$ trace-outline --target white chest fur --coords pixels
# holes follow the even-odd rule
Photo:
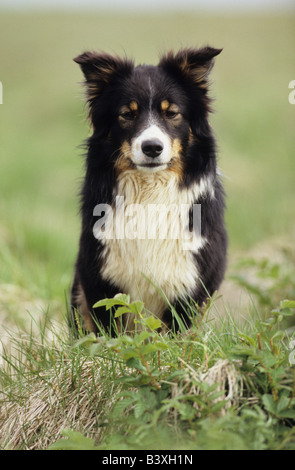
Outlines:
[[[132,300],[142,300],[147,310],[161,318],[167,304],[165,297],[172,303],[177,297],[186,294],[190,295],[197,285],[199,274],[194,255],[207,241],[199,235],[188,233],[188,211],[201,193],[208,192],[213,196],[213,187],[208,179],[202,181],[189,189],[179,189],[177,176],[168,172],[148,173],[131,171],[123,173],[119,179],[115,195],[120,203],[112,206],[112,214],[108,214],[103,234],[94,234],[104,244],[103,257],[104,261],[101,274],[103,278],[117,285],[121,292],[130,294]],[[184,239],[186,244],[189,236],[190,249],[184,248]],[[172,209],[161,212],[161,208]]]

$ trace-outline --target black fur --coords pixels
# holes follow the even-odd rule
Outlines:
[[[202,203],[202,233],[209,241],[195,256],[201,279],[206,288],[197,286],[192,297],[201,305],[219,286],[225,273],[227,238],[224,223],[224,193],[217,173],[215,141],[208,120],[210,109],[210,100],[208,96],[208,75],[213,64],[213,58],[222,51],[207,47],[198,50],[190,49],[182,50],[176,54],[170,53],[163,57],[158,66],[134,66],[133,62],[104,54],[86,52],[75,59],[84,73],[90,119],[93,126],[93,134],[89,139],[87,145],[86,172],[81,194],[82,229],[71,298],[72,312],[79,309],[77,298],[78,289],[83,288],[89,311],[103,327],[111,330],[112,320],[104,309],[93,310],[94,303],[103,298],[112,297],[121,290],[120,285],[103,280],[101,273],[104,261],[101,256],[102,244],[93,236],[93,227],[98,218],[93,216],[93,208],[100,203],[111,204],[118,175],[115,164],[122,142],[129,139],[138,132],[150,107],[150,91],[153,87],[153,108],[158,110],[162,101],[176,102],[180,109],[182,121],[175,129],[168,120],[163,120],[163,128],[172,137],[178,137],[182,145],[182,177],[179,184],[188,188],[206,175],[211,175],[215,193],[214,199],[205,194],[194,203]],[[122,129],[118,122],[119,107],[133,100],[140,104],[142,111],[139,117],[126,128]],[[182,301],[176,301],[175,306],[189,327],[189,320],[181,305]],[[171,313],[168,308],[163,318],[169,327],[171,326]]]

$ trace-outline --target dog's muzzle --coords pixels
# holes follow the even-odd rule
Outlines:
[[[153,125],[146,129],[133,140],[131,147],[132,161],[137,167],[145,169],[164,169],[169,163],[172,157],[172,152],[171,139],[167,134],[163,132],[161,128],[155,125]]]

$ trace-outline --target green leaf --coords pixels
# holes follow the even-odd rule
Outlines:
[[[211,407],[211,411],[212,413],[216,413],[220,411],[226,406],[227,402],[226,400],[221,400],[223,401],[220,401],[216,403]]]
[[[262,359],[263,365],[264,365],[268,368],[272,368],[275,364],[276,363],[276,359],[272,353],[268,351],[265,351],[263,354]]]
[[[280,302],[280,308],[295,308],[295,300],[284,300]]]
[[[161,327],[162,326],[162,322],[157,318],[153,316],[148,316],[144,321],[145,325],[149,328],[153,330],[155,330]]]
[[[103,299],[99,301],[94,304],[93,307],[94,308],[105,306],[107,307],[111,304],[109,303],[113,303],[113,305],[116,305],[116,301],[115,303],[113,299]],[[106,308],[107,310],[109,309],[107,308]]]
[[[126,313],[131,313],[131,311],[130,306],[122,306],[118,308],[115,313],[114,317],[117,318]]]
[[[286,409],[278,413],[278,415],[280,418],[284,418],[295,419],[295,410],[288,409],[288,410]]]
[[[83,346],[84,347],[88,347],[92,345],[93,343],[97,343],[99,341],[94,333],[90,333],[77,341],[77,342],[74,343],[73,347],[76,348]]]
[[[153,334],[146,330],[142,331],[134,338],[134,339],[137,345],[139,345],[145,341],[146,341],[146,339],[151,337],[151,335]]]
[[[88,350],[89,356],[93,358],[94,357],[99,353],[101,352],[101,349],[102,345],[98,343],[92,343],[88,348]]]
[[[277,410],[280,414],[283,411],[288,409],[289,402],[290,400],[288,396],[282,395],[279,400],[277,404]]]
[[[141,354],[145,355],[158,350],[158,349],[154,343],[148,343],[150,344],[143,345],[140,350]]]
[[[273,395],[268,394],[264,394],[262,397],[262,401],[264,406],[266,410],[274,414],[276,414],[276,404],[272,396]]]
[[[121,354],[124,360],[126,360],[128,362],[128,360],[132,358],[138,358],[139,356],[139,355],[138,351],[134,348],[130,347],[131,348],[127,348],[122,351]],[[128,363],[127,362],[127,367],[128,365]]]
[[[94,450],[96,449],[94,441],[90,438],[85,437],[84,435],[76,431],[68,429],[64,429],[61,434],[68,439],[60,439],[53,444],[48,448],[51,450]]]
[[[130,357],[126,362],[127,367],[133,368],[145,373],[147,372],[146,369],[141,362],[141,361],[133,357]]]
[[[130,295],[122,293],[119,293],[114,296],[114,299],[124,302],[128,304],[130,303]]]
[[[134,412],[135,418],[139,418],[140,417],[145,413],[146,409],[146,404],[141,402],[140,402],[136,404],[134,408]]]
[[[134,398],[132,397],[127,397],[122,400],[119,400],[114,406],[112,414],[114,418],[118,418],[118,417],[122,416],[122,415],[126,409],[134,403]]]
[[[149,343],[147,344],[142,346],[140,350],[143,355],[148,354],[152,352],[166,350],[167,348],[168,347],[164,344],[166,343],[158,342],[154,342],[156,343]]]
[[[130,296],[125,294],[118,294],[113,297],[115,298],[109,298],[103,299],[97,302],[93,305],[93,309],[94,308],[105,306],[107,311],[113,307],[113,306],[118,305],[128,306],[130,302]]]
[[[111,349],[115,348],[119,348],[117,347],[120,346],[121,342],[121,338],[112,338],[106,341],[106,347]]]
[[[137,314],[137,315],[141,313],[144,307],[144,303],[140,301],[135,301],[130,304],[130,309],[131,309],[133,313]]]
[[[283,331],[280,330],[278,331],[273,335],[271,339],[274,341],[280,341],[284,339],[285,335]]]

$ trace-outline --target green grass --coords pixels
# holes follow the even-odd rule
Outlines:
[[[290,337],[282,328],[285,319],[293,315],[295,301],[282,302],[278,308],[261,319],[257,312],[241,327],[228,316],[217,326],[208,317],[210,309],[214,307],[214,299],[202,313],[192,310],[193,328],[176,335],[157,333],[159,320],[144,315],[140,301],[130,304],[126,296],[105,302],[110,307],[115,304],[136,312],[141,330],[132,336],[123,333],[116,338],[82,334],[71,346],[66,338],[49,325],[50,336],[44,326],[40,327],[38,341],[31,335],[15,341],[18,358],[5,354],[0,381],[5,385],[0,404],[0,440],[3,448],[36,449],[76,449],[125,450],[202,450],[206,449],[249,450],[295,449],[295,375],[290,360]],[[117,310],[118,315],[127,314]]]
[[[163,448],[171,438],[173,445],[185,448],[288,448],[294,446],[293,417],[283,416],[294,410],[294,368],[290,367],[288,345],[294,322],[290,316],[284,318],[284,326],[279,322],[280,312],[270,330],[260,322],[286,298],[294,300],[295,292],[291,250],[277,264],[277,252],[272,251],[273,244],[294,245],[295,210],[294,107],[288,101],[288,83],[294,79],[294,15],[178,15],[142,16],[118,14],[0,13],[0,80],[3,85],[3,102],[0,106],[0,299],[1,338],[7,350],[1,364],[0,429],[6,429],[7,433],[1,445],[5,447],[46,448],[59,438],[63,429],[80,432],[89,438],[83,444],[103,448],[152,448],[157,440]],[[218,142],[220,167],[223,173],[227,196],[226,218],[230,241],[228,278],[233,273],[236,280],[226,309],[230,317],[217,324],[207,320],[182,337],[162,337],[148,330],[157,344],[163,344],[163,350],[150,352],[143,358],[160,389],[153,382],[144,363],[129,363],[124,351],[136,348],[136,336],[129,341],[124,335],[119,341],[117,351],[112,343],[97,342],[92,336],[74,348],[69,343],[65,322],[67,294],[70,286],[79,237],[78,193],[83,170],[80,145],[89,133],[80,83],[81,72],[71,59],[85,49],[100,49],[133,57],[137,62],[156,63],[162,51],[207,43],[224,49],[212,74],[212,94],[216,99],[212,122]],[[243,396],[224,411],[223,405],[216,404],[200,378],[220,361],[227,360],[243,380]],[[257,300],[256,317],[240,324],[236,319],[250,312],[238,307],[236,284],[246,288]],[[82,437],[68,433],[68,446],[80,445]],[[252,259],[233,268],[233,260],[243,258],[250,250]],[[273,339],[274,329],[284,332]],[[58,331],[50,322],[62,324]],[[134,387],[139,387],[140,392],[134,396]],[[257,252],[268,259],[258,259]]]

